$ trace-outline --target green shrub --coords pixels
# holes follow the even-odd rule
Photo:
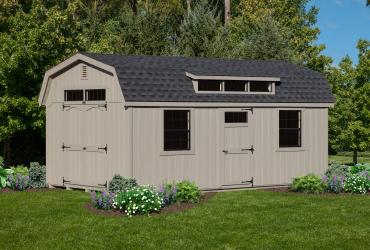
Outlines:
[[[30,182],[30,186],[33,188],[41,188],[46,187],[46,167],[43,165],[38,164],[40,163],[35,162],[31,162],[30,165],[29,172]]]
[[[10,169],[6,169],[2,167],[0,167],[0,189],[5,188],[7,185],[7,180],[9,175],[12,175],[13,171]]]
[[[347,178],[344,183],[344,190],[345,192],[358,193],[364,194],[368,191],[370,190],[370,177],[368,173],[367,172],[363,172],[360,174],[354,174]]]
[[[328,168],[325,173],[325,176],[329,177],[334,176],[342,176],[346,177],[350,176],[350,166],[339,164],[341,163],[332,163]]]
[[[350,173],[355,174],[366,171],[369,171],[370,173],[370,165],[368,164],[357,164],[351,167],[350,168]]]
[[[344,190],[344,183],[345,179],[349,177],[351,175],[350,172],[350,167],[346,165],[344,165],[337,163],[332,163],[328,168],[325,173],[322,179],[326,184],[327,188],[327,191],[337,193],[343,192]]]
[[[14,190],[21,191],[22,191],[28,188],[30,184],[30,179],[28,175],[24,175],[17,173],[19,174],[14,175],[10,174],[8,177],[7,182],[8,187]]]
[[[199,189],[193,182],[186,180],[179,182],[176,184],[177,192],[176,197],[177,201],[182,202],[189,202],[194,203],[199,202],[201,195],[201,193]]]
[[[109,191],[115,193],[122,192],[137,186],[137,183],[135,179],[131,178],[125,178],[119,175],[114,175],[112,179],[109,183]]]
[[[29,175],[29,171],[28,168],[23,165],[19,165],[15,167],[11,167],[11,168],[13,171],[14,178],[17,174],[20,174],[24,176],[28,176]]]
[[[291,187],[293,191],[308,193],[319,193],[323,192],[326,188],[326,184],[325,183],[320,177],[313,174],[308,174],[308,175],[300,177],[294,178],[293,182]]]
[[[113,203],[113,207],[125,213],[129,216],[136,215],[145,214],[149,215],[150,212],[159,212],[162,206],[163,200],[159,193],[155,191],[154,187],[146,186],[137,186],[122,192],[118,193],[115,197]]]

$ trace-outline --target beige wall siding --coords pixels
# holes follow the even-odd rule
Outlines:
[[[116,173],[126,176],[132,176],[131,159],[131,129],[130,110],[124,110],[121,95],[121,90],[116,88],[113,76],[88,66],[88,80],[80,80],[80,64],[51,80],[50,89],[46,109],[46,149],[47,183],[54,185],[62,185],[62,177],[77,184],[94,185],[103,184]],[[63,94],[65,89],[81,89],[95,88],[107,88],[107,108],[99,106],[102,103],[74,104],[63,109]],[[108,152],[97,148],[108,146]],[[62,150],[63,142],[69,149]]]
[[[192,131],[195,135],[195,141],[192,145],[195,150],[194,155],[172,155],[168,156],[160,154],[160,145],[163,138],[160,123],[164,122],[160,118],[163,111],[159,108],[134,108],[133,115],[133,156],[134,176],[141,183],[160,185],[165,180],[173,180],[190,179],[196,182],[202,189],[213,188],[220,188],[225,182],[225,154],[221,152],[224,148],[224,111],[228,109],[206,108],[193,108],[192,117],[195,121],[195,127]],[[278,108],[254,108],[253,115],[249,114],[249,120],[253,143],[255,150],[248,164],[248,173],[253,173],[255,185],[267,185],[286,184],[291,182],[293,177],[311,172],[316,173],[322,173],[327,166],[327,108],[302,109],[302,138],[303,148],[293,151],[285,151],[278,148]]]
[[[123,102],[123,97],[121,89],[118,85],[114,80],[114,77],[106,72],[97,69],[87,65],[86,64],[87,76],[86,78],[82,78],[82,70],[83,62],[73,67],[67,71],[59,75],[52,79],[50,84],[48,84],[46,92],[47,94],[47,100],[46,105],[55,102],[64,102],[64,90],[69,89],[77,89],[100,88],[106,88],[107,102]]]

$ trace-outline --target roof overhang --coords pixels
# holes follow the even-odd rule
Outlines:
[[[81,62],[86,63],[102,70],[111,73],[114,77],[116,82],[119,86],[119,83],[115,68],[109,65],[105,64],[101,62],[79,53],[78,53],[57,65],[45,72],[42,85],[39,96],[38,101],[39,105],[45,105],[46,98],[47,94],[48,86],[50,84],[50,80],[67,70],[71,67]],[[122,97],[123,99],[123,94]]]
[[[334,103],[246,103],[214,102],[208,102],[210,103],[204,102],[129,102],[129,101],[125,103],[125,107],[188,107],[211,108],[241,108],[245,107],[264,108],[327,108],[334,107]]]
[[[259,77],[235,76],[221,76],[211,75],[197,75],[187,72],[185,72],[186,76],[194,80],[230,80],[249,81],[263,81],[276,82],[280,82],[280,77]]]

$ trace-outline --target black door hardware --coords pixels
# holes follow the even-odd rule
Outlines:
[[[106,154],[108,150],[107,144],[106,143],[105,147],[98,147],[99,150],[105,150]]]
[[[72,181],[65,180],[64,176],[62,177],[63,185],[66,183],[70,183]]]
[[[252,186],[252,188],[254,184],[254,180],[252,176],[251,180],[247,181],[241,181],[241,183],[246,184],[246,183],[250,183]]]
[[[228,153],[228,150],[222,150],[222,152],[227,153]]]
[[[106,188],[107,188],[107,182],[106,180],[105,184],[98,184],[98,186],[102,186]]]
[[[62,147],[63,152],[65,149],[72,148],[69,146],[65,146],[63,142],[61,149]]]
[[[253,145],[252,144],[251,148],[244,148],[240,150],[243,151],[251,151],[252,155],[254,151],[255,150]]]

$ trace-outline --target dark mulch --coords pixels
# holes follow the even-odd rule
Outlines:
[[[338,193],[331,193],[327,192],[321,193],[314,194],[316,193],[306,193],[296,192],[291,189],[288,187],[276,187],[274,188],[269,188],[263,189],[264,191],[271,192],[286,193],[300,195],[311,195],[330,196],[339,196],[358,195],[363,195],[363,194],[342,193],[336,194]],[[369,195],[370,195],[370,192],[369,192],[364,195]]]
[[[8,188],[3,188],[5,189],[0,189],[0,193],[5,193],[22,192],[42,192],[51,191],[51,190],[55,191],[57,189],[41,188],[29,188],[23,191],[19,191]]]
[[[156,216],[164,214],[170,214],[179,212],[187,210],[195,207],[201,204],[206,202],[211,198],[216,195],[216,192],[208,192],[203,194],[199,203],[175,203],[165,207],[161,209],[162,210],[158,213],[153,213],[149,214],[152,216]],[[125,214],[117,210],[104,210],[96,209],[90,202],[85,204],[85,208],[90,212],[94,214],[102,215],[112,217],[122,216],[126,216]]]

